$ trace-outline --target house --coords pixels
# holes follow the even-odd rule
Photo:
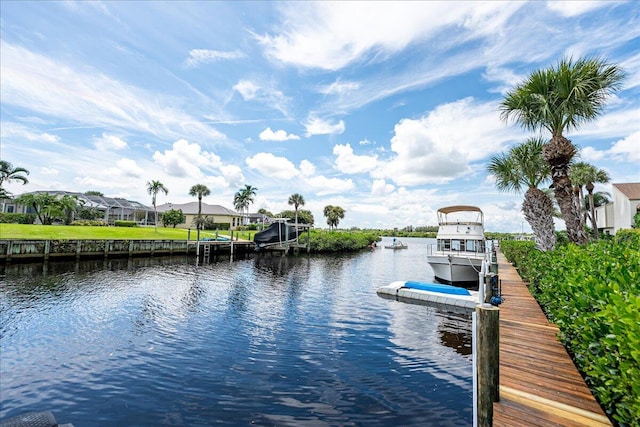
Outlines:
[[[235,211],[219,205],[211,205],[201,202],[201,214],[203,218],[210,218],[216,224],[220,224],[220,229],[234,229],[242,224],[243,215]],[[157,210],[160,218],[160,214],[172,209],[182,211],[186,218],[185,223],[175,226],[178,228],[188,228],[195,227],[195,220],[198,214],[198,201],[181,204],[169,203],[157,206]]]
[[[122,198],[115,198],[74,192],[54,190],[48,191],[38,191],[23,194],[46,193],[61,197],[67,195],[76,197],[79,205],[88,208],[95,208],[103,213],[103,220],[111,224],[116,220],[136,221],[140,223],[145,224],[149,222],[153,223],[154,215],[153,208],[138,202],[129,200]],[[2,210],[6,213],[34,213],[33,207],[16,204],[14,199],[5,199],[2,204]]]
[[[619,184],[612,184],[612,191],[613,201],[604,205],[595,208],[596,223],[599,230],[606,234],[615,235],[619,229],[631,228],[634,216],[640,212],[640,183],[621,183]]]

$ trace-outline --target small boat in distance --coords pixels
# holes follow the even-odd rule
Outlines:
[[[385,245],[384,247],[387,249],[406,249],[408,248],[408,244],[404,242],[397,240],[394,239],[393,243],[390,245]]]
[[[439,226],[436,238],[437,243],[429,247],[427,261],[432,268],[436,279],[449,284],[466,284],[478,286],[479,274],[485,257],[486,243],[484,234],[483,213],[477,206],[450,206],[441,208],[437,211]]]
[[[282,246],[288,243],[293,243],[297,242],[299,236],[298,229],[295,225],[291,225],[284,221],[276,221],[264,230],[257,233],[254,237],[255,249],[256,251],[273,246]]]

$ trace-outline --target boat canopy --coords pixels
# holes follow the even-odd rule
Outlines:
[[[440,226],[461,224],[472,225],[478,225],[483,226],[484,219],[482,210],[476,206],[460,205],[452,206],[440,208],[437,212],[438,216],[438,221]],[[448,215],[453,213],[463,213],[462,216],[466,219],[457,219],[454,221],[449,221]]]
[[[478,212],[482,213],[481,209],[475,206],[459,205],[455,206],[444,207],[437,210],[440,213],[446,214],[450,213],[463,211]]]

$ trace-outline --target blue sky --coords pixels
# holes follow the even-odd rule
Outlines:
[[[500,119],[498,105],[506,91],[524,79],[532,70],[554,64],[563,57],[597,56],[619,64],[628,75],[622,90],[612,98],[601,118],[565,135],[581,148],[581,159],[608,171],[613,182],[640,182],[640,2],[531,2],[143,2],[3,1],[0,5],[1,43],[0,98],[1,158],[31,171],[29,185],[9,184],[12,193],[40,190],[98,191],[151,204],[145,182],[159,179],[170,191],[158,196],[158,204],[194,201],[187,193],[193,184],[206,184],[213,193],[203,201],[232,208],[234,194],[247,183],[259,189],[252,211],[262,208],[275,212],[292,208],[286,203],[292,193],[301,193],[320,227],[327,227],[322,212],[325,205],[338,205],[347,211],[340,227],[385,228],[436,224],[436,209],[450,204],[472,204],[483,208],[488,231],[529,231],[520,211],[523,195],[499,193],[485,169],[490,158],[534,135]],[[610,192],[610,184],[595,189]]]

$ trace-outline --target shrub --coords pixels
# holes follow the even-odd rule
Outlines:
[[[75,220],[69,225],[76,226],[108,226],[108,223],[102,220]]]
[[[137,222],[135,221],[131,221],[117,220],[113,224],[117,227],[135,227],[137,226]]]
[[[618,233],[615,240],[600,241],[581,246],[571,244],[562,246],[551,252],[528,251],[524,246],[501,243],[505,256],[517,263],[523,278],[531,283],[530,289],[546,313],[548,318],[560,328],[560,339],[567,348],[594,394],[607,413],[621,426],[633,426],[640,413],[640,235],[629,229]]]
[[[36,214],[14,213],[0,213],[0,223],[5,223],[28,224],[33,224],[36,219]]]

